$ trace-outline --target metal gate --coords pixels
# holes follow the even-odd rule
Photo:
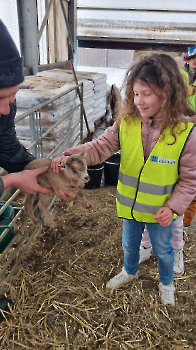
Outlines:
[[[40,104],[15,118],[16,123],[23,119],[30,117],[32,121],[30,125],[31,133],[31,137],[34,141],[27,150],[34,150],[34,154],[38,157],[43,157],[43,144],[46,137],[53,129],[67,118],[71,118],[72,114],[76,109],[80,109],[79,117],[72,129],[68,130],[65,136],[53,150],[46,156],[50,158],[66,139],[78,128],[80,129],[69,146],[70,148],[74,143],[83,143],[83,105],[82,101],[83,97],[83,84],[81,83],[58,95]],[[10,223],[2,233],[0,237],[0,248],[2,241],[11,229],[14,233],[13,237],[0,256],[0,263],[2,266],[0,272],[0,279],[2,279],[4,274],[9,268],[13,264],[5,280],[3,280],[0,289],[0,295],[3,293],[6,286],[9,282],[15,271],[29,247],[39,229],[40,228],[28,223],[28,218],[25,218],[22,224],[16,230],[16,223],[24,214],[24,206],[15,202],[21,191],[17,190],[5,203],[0,210],[0,217],[10,204],[14,209],[14,217]],[[42,131],[41,121],[42,117],[42,109],[57,100],[58,100],[73,90],[78,91],[78,86],[80,89],[81,101],[58,121],[45,132]],[[56,196],[54,195],[49,207],[49,209],[53,206]],[[0,175],[3,175],[4,170],[1,170]],[[17,255],[17,258],[14,265],[13,262]],[[33,125],[37,125],[37,129],[34,128]],[[11,253],[11,248],[14,251]],[[35,206],[34,210],[36,210]]]

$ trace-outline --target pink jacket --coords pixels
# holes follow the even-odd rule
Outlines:
[[[165,205],[172,209],[177,215],[183,215],[185,211],[196,195],[196,126],[189,137],[184,149],[180,160],[179,175],[179,180],[174,189],[169,200]],[[101,163],[119,150],[119,137],[118,133],[119,131],[116,123],[111,127],[110,127],[100,136],[92,141],[67,150],[62,154],[65,155],[78,154],[80,151],[89,147],[89,149],[86,157],[87,165],[93,165]],[[160,136],[160,132],[159,128],[160,122],[160,118],[142,120],[142,138],[144,153],[144,157],[146,160],[154,147]],[[189,121],[196,122],[196,116],[194,116],[186,119]]]

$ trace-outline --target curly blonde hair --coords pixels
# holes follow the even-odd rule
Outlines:
[[[173,58],[167,54],[151,52],[151,53],[144,56],[138,61],[134,63],[127,72],[125,80],[126,87],[125,92],[125,98],[122,109],[119,112],[116,120],[119,125],[123,117],[129,124],[135,117],[139,115],[139,112],[134,103],[133,85],[136,81],[140,80],[151,86],[156,86],[162,90],[163,102],[161,107],[162,117],[162,122],[160,126],[160,131],[164,139],[164,130],[168,127],[172,128],[170,133],[176,140],[176,135],[180,132],[178,123],[185,122],[185,130],[187,126],[185,116],[192,116],[196,113],[189,107],[187,100],[187,89],[182,76],[177,65],[177,64]]]

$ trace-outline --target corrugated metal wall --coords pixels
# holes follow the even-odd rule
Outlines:
[[[98,49],[78,48],[77,51],[77,64],[80,66],[104,67],[121,68],[128,68],[131,64],[133,60],[133,55],[134,51],[132,50],[122,50],[102,49]]]
[[[111,39],[118,38],[144,40],[153,40],[170,41],[174,42],[187,40],[192,43],[195,41],[196,23],[196,0],[185,1],[181,0],[153,0],[149,1],[143,0],[130,0],[106,0],[78,0],[78,9],[77,13],[78,25],[78,29],[77,33],[78,37],[89,37],[93,40],[94,38]]]

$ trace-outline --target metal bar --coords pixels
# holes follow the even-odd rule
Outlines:
[[[83,141],[83,106],[81,103],[80,116],[80,142],[82,145]],[[81,96],[81,102],[83,99],[83,85],[82,83],[80,92]]]
[[[30,133],[30,136],[31,144],[33,144],[37,138],[37,135],[35,123],[35,118],[34,113],[31,113],[29,116]],[[32,147],[31,152],[34,156],[35,157],[37,158],[37,149],[36,147]]]
[[[41,37],[44,29],[46,25],[50,12],[51,9],[53,4],[54,0],[50,0],[50,2],[47,7],[46,10],[45,15],[43,20],[39,31],[38,30],[37,39],[37,43],[39,43]]]
[[[48,210],[50,210],[55,201],[57,197],[55,194],[54,197],[51,202],[48,208]]]
[[[58,144],[47,156],[48,159],[54,152],[55,154],[55,152],[61,145],[65,140],[74,130],[78,125],[80,122],[79,120],[75,125],[65,136]]]
[[[78,47],[93,48],[105,49],[138,50],[142,50],[161,49],[167,52],[171,51],[172,52],[183,52],[187,46],[195,46],[195,40],[183,41],[177,40],[173,41],[169,40],[168,41],[164,40],[161,41],[157,39],[131,39],[109,38],[103,38],[86,36],[86,37],[82,36],[78,36]]]
[[[54,62],[58,62],[57,41],[57,20],[56,16],[57,14],[56,5],[57,7],[57,2],[55,2],[53,9],[54,26]]]
[[[49,133],[56,127],[64,120],[68,118],[70,114],[74,112],[80,105],[81,107],[81,103],[78,104],[78,105],[73,108],[71,109],[73,110],[71,110],[65,114],[65,115],[61,120],[56,123],[42,135],[42,138],[46,137],[48,133]]]
[[[21,54],[24,58],[24,66],[31,66],[32,74],[36,75],[38,71],[38,55],[37,32],[37,27],[36,6],[36,2],[31,0],[17,0],[18,17],[19,23],[20,42]],[[9,6],[9,2],[7,2],[7,6]]]
[[[78,108],[81,104],[78,104],[77,106],[73,108],[70,112],[66,113],[66,115],[59,121],[55,124],[49,129],[39,138],[32,144],[29,146],[28,150],[31,150],[32,147],[34,147],[34,145],[38,144],[39,141],[42,137],[42,139],[47,136],[50,132],[64,120],[67,118],[68,118],[68,116]]]
[[[71,46],[72,53],[72,57],[73,59],[73,54],[75,53],[73,40],[72,37],[72,36],[69,25],[66,14],[63,2],[63,0],[60,0],[61,5],[65,21],[66,24],[69,37],[69,39]]]
[[[79,132],[74,139],[70,146],[70,148],[71,148],[79,137],[80,136],[80,132]]]
[[[22,208],[16,215],[5,230],[4,230],[0,236],[0,244],[1,242],[7,234],[11,228],[14,228],[14,225],[18,218],[22,215],[23,211]],[[2,257],[1,255],[0,258],[0,262],[2,258]]]
[[[15,198],[19,195],[20,191],[19,188],[10,198],[10,199],[6,201],[6,202],[0,210],[0,216],[4,211]]]
[[[145,9],[139,8],[117,8],[99,7],[94,7],[86,6],[88,7],[82,6],[77,6],[77,10],[82,10],[87,11],[85,10],[98,11],[119,11],[123,12],[130,11],[135,12],[133,11],[144,12],[155,12],[178,13],[185,13],[183,14],[190,13],[196,13],[196,11],[194,10],[189,10],[169,9],[156,9],[158,8],[151,9],[143,8]]]
[[[77,67],[77,1],[68,1],[68,20],[69,26],[71,33],[73,41],[74,49],[73,57],[71,57],[72,53],[71,51],[70,53],[70,49],[68,46],[68,59],[70,59],[72,58],[74,63],[74,67]]]
[[[32,224],[31,223],[25,234],[23,235],[22,236],[17,246],[12,253],[8,259],[4,265],[3,263],[3,266],[1,270],[0,271],[0,278],[1,278],[3,274],[6,270],[7,268],[13,260],[15,257],[21,246],[25,240],[31,230],[34,225]],[[39,227],[36,228],[39,229]]]
[[[13,238],[9,244],[4,250],[0,257],[0,261],[1,263],[7,254],[9,250],[12,246],[16,240],[17,240],[19,235],[22,234],[22,231],[26,224],[27,224],[28,220],[27,218],[21,226],[19,230],[17,230],[17,231]]]
[[[12,268],[5,281],[5,283],[4,281],[0,290],[0,294],[2,294],[5,288],[7,283],[9,282],[15,271],[18,266],[22,260],[22,259],[25,254],[27,250],[34,238],[39,229],[39,227],[37,227],[31,236],[29,240],[24,248],[20,254],[16,262]],[[25,236],[26,238],[26,233],[23,237],[23,241],[22,244],[24,241]],[[11,262],[7,265],[9,266]],[[1,272],[0,275],[1,277]],[[9,262],[9,259],[8,260]]]
[[[42,146],[41,131],[41,125],[40,114],[40,110],[38,110],[36,116],[37,131],[38,139],[37,137],[37,142],[38,156],[39,158],[42,157]]]
[[[86,114],[83,103],[83,97],[82,99],[80,91],[77,77],[75,71],[74,67],[73,62],[74,61],[70,60],[70,63],[74,78],[75,82],[78,87],[77,90],[79,97],[80,101],[82,104],[82,106],[84,118],[86,125],[89,139],[90,139],[91,142],[92,140],[91,135],[88,123]]]
[[[47,106],[49,104],[57,100],[63,96],[74,90],[75,90],[79,87],[78,86],[81,86],[81,84],[80,82],[77,87],[76,85],[54,97],[50,99],[48,99],[42,103],[32,108],[28,109],[28,111],[15,118],[15,123],[16,123],[21,120],[28,116],[32,113],[36,112],[38,109],[42,109],[42,108]],[[17,105],[18,108],[24,108],[26,107],[22,106]]]
[[[47,54],[47,64],[50,64],[50,49],[49,34],[49,19],[47,19],[46,24],[46,38]],[[47,8],[48,2],[48,0],[45,0],[45,5]],[[39,68],[38,69],[39,71]]]

